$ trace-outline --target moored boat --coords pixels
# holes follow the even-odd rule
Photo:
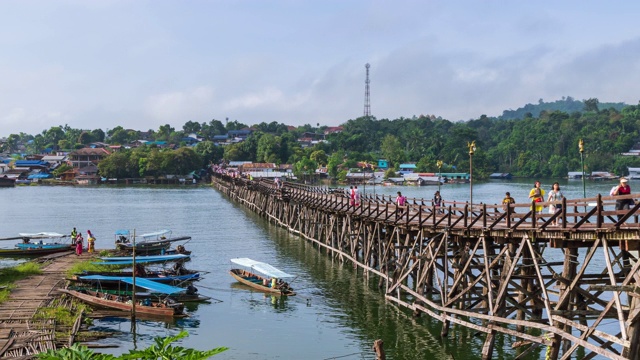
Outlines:
[[[61,291],[70,295],[84,302],[95,306],[131,312],[133,309],[133,304],[132,299],[126,296],[104,293],[98,291],[61,289]],[[181,303],[165,301],[165,302],[148,302],[144,300],[136,304],[136,315],[145,315],[157,317],[184,317],[188,316],[184,312],[184,305]]]
[[[135,257],[135,263],[161,263],[175,261],[185,261],[189,259],[191,255],[183,254],[173,254],[169,255],[160,255],[138,256]],[[132,265],[134,261],[133,256],[126,256],[122,257],[103,257],[99,258],[102,262],[97,262],[97,264],[108,265]]]
[[[263,292],[288,296],[294,296],[296,294],[287,282],[282,281],[285,278],[293,278],[294,276],[286,273],[268,264],[247,258],[235,258],[230,261],[234,263],[250,269],[251,271],[243,269],[230,269],[230,275],[238,281],[252,288]]]
[[[0,249],[0,257],[32,257],[51,254],[59,252],[71,251],[73,249],[72,245],[65,243],[60,243],[53,240],[58,239],[65,238],[66,235],[50,232],[43,232],[39,233],[19,233],[19,237],[8,239],[22,239],[22,243],[15,244],[14,248],[10,249]],[[32,240],[40,240],[36,242],[32,242]]]
[[[84,279],[76,282],[74,289],[79,290],[94,291],[124,296],[132,296],[135,290],[136,298],[146,298],[158,300],[162,300],[168,298],[178,302],[193,302],[210,300],[210,298],[199,294],[197,288],[191,284],[184,288],[165,284],[153,280],[135,277],[135,287],[133,278],[124,276],[114,276],[90,275]]]
[[[10,178],[5,175],[5,176],[0,177],[0,187],[15,187],[15,180],[14,178]]]
[[[135,249],[137,254],[147,255],[164,253],[170,249],[172,243],[182,241],[187,242],[192,239],[190,236],[172,237],[171,235],[172,231],[167,229],[159,231],[137,235],[134,238],[129,230],[117,230],[115,233],[115,241],[116,249],[130,253],[133,252],[135,239]]]

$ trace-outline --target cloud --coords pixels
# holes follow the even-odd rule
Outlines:
[[[160,123],[183,123],[190,119],[200,119],[207,111],[211,111],[211,106],[214,99],[214,89],[209,86],[198,86],[198,87],[182,91],[178,91],[149,95],[144,102],[144,111],[146,116]]]

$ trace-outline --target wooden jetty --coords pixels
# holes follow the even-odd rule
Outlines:
[[[615,211],[615,199],[640,198],[640,193],[621,197],[599,196],[586,199],[562,200],[562,211],[552,215],[536,211],[535,205],[543,206],[555,203],[513,204],[504,211],[501,205],[475,204],[448,202],[441,209],[421,200],[410,199],[407,206],[397,207],[390,197],[365,195],[358,206],[351,205],[346,194],[324,188],[288,183],[278,190],[270,180],[251,181],[218,174],[213,179],[214,186],[230,198],[305,239],[327,254],[366,270],[364,276],[377,275],[387,300],[413,310],[415,315],[426,314],[443,322],[442,335],[446,337],[452,323],[467,327],[484,335],[483,359],[493,359],[496,334],[501,333],[511,340],[518,360],[539,349],[544,352],[547,359],[570,359],[580,347],[585,359],[601,356],[612,359],[640,359],[640,263],[637,251],[640,247],[640,202],[628,210]]]
[[[8,300],[0,304],[0,358],[25,359],[34,358],[38,353],[57,348],[57,344],[62,340],[56,337],[56,330],[61,331],[52,319],[46,320],[38,320],[34,318],[39,308],[49,306],[58,300],[54,290],[64,285],[64,273],[71,264],[79,260],[71,251],[64,253],[60,253],[44,256],[37,260],[48,263],[43,269],[43,273],[15,282],[15,288],[11,292]],[[72,341],[75,331],[68,329],[64,329],[71,334],[69,341]],[[75,322],[79,327],[79,318]]]

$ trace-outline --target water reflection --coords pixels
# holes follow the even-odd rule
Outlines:
[[[363,353],[370,352],[374,340],[382,338],[388,358],[412,360],[423,359],[451,359],[450,353],[457,359],[476,358],[468,351],[470,344],[466,343],[458,346],[452,351],[448,351],[439,338],[428,331],[439,331],[440,323],[425,316],[415,319],[406,311],[395,306],[385,303],[383,294],[377,290],[377,278],[371,276],[367,282],[361,271],[355,271],[351,265],[345,265],[322,254],[307,243],[281,229],[270,227],[269,231],[283,257],[297,260],[300,266],[304,267],[309,277],[300,280],[310,286],[306,289],[298,288],[292,283],[298,294],[295,298],[296,303],[306,303],[315,308],[319,321],[335,324],[345,328],[350,335],[360,339]],[[476,346],[481,348],[482,342],[477,339]],[[342,310],[333,313],[330,308]],[[458,334],[469,333],[463,329]]]

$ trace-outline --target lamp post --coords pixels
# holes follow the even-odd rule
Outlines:
[[[476,150],[475,140],[470,143],[468,142],[469,153],[470,159],[470,174],[469,178],[470,182],[470,205],[472,211],[473,205],[473,179],[472,170],[473,172],[472,160],[474,153]]]
[[[579,139],[579,149],[581,160],[582,173],[583,193],[583,198],[586,198],[586,194],[585,175],[584,160],[583,156],[584,150],[584,143],[583,139]]]
[[[436,164],[438,168],[438,180],[437,178],[438,184],[438,192],[440,192],[441,180],[441,168],[443,164],[444,163],[440,160],[439,159],[436,163]]]
[[[367,169],[366,162],[363,169],[363,178],[364,182],[363,189],[363,199],[366,192],[366,188],[367,178],[366,173],[367,175]]]

